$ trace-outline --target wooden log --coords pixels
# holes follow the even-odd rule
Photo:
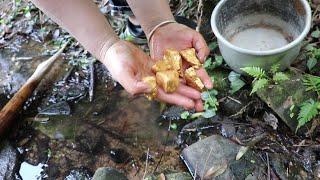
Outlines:
[[[25,101],[31,96],[33,92],[46,74],[49,71],[53,64],[58,58],[66,47],[68,43],[65,43],[60,49],[60,50],[47,60],[39,64],[37,68],[30,78],[27,81],[3,108],[0,112],[0,137],[5,134],[12,124],[16,116],[19,112]]]

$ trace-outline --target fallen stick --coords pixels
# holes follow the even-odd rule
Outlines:
[[[16,115],[19,111],[23,105],[26,100],[31,96],[33,92],[37,87],[40,82],[46,74],[53,64],[58,58],[66,47],[68,43],[67,43],[62,46],[60,50],[47,60],[39,64],[37,68],[30,78],[27,81],[3,108],[0,112],[0,137],[8,130],[12,123],[15,118]]]

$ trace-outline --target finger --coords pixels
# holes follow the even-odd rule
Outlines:
[[[161,101],[166,102],[172,104],[173,104],[184,107],[186,109],[193,109],[195,105],[193,100],[189,98],[176,93],[169,94],[165,93],[162,89],[158,89],[158,91],[157,98]]]
[[[186,80],[182,78],[179,79],[179,80],[181,84],[186,84]]]
[[[184,96],[185,96],[192,99],[197,100],[201,98],[201,93],[198,91],[190,87],[183,84],[180,84],[176,92],[181,95]]]
[[[137,78],[132,71],[128,70],[126,71],[125,69],[121,75],[118,82],[123,86],[126,91],[132,95],[135,95],[145,93],[149,93],[152,91],[150,87],[147,83],[145,83],[138,79]]]
[[[204,84],[207,89],[212,89],[213,87],[213,83],[211,79],[204,68],[199,68],[201,69],[197,70],[197,74],[198,76]]]
[[[203,64],[205,60],[208,55],[209,55],[210,51],[208,47],[206,42],[200,33],[196,32],[195,31],[195,35],[193,37],[193,47],[196,49],[197,55],[199,59]]]
[[[195,102],[195,109],[197,112],[201,112],[204,111],[203,103],[201,99],[197,100]]]

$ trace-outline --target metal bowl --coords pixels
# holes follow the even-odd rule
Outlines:
[[[299,53],[301,48],[302,42],[309,32],[311,25],[311,8],[306,0],[221,0],[217,5],[212,13],[211,22],[212,28],[218,40],[220,50],[227,64],[234,70],[241,73],[240,68],[252,66],[258,66],[268,70],[273,64],[279,64],[282,70],[288,67],[295,60]]]

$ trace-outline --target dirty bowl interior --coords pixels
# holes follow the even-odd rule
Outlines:
[[[253,51],[268,51],[278,49],[286,46],[294,41],[305,32],[307,20],[306,19],[307,14],[305,6],[301,0],[225,0],[220,6],[218,12],[214,21],[221,36],[227,41],[233,45],[240,48]]]

